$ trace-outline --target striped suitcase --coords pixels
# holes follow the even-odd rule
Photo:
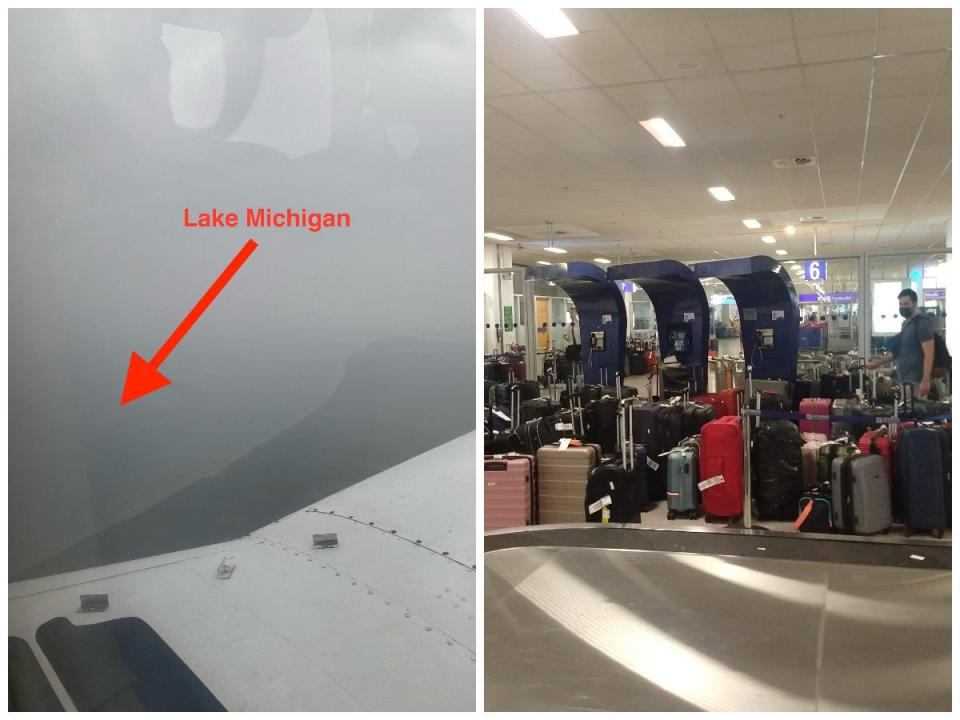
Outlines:
[[[543,446],[538,451],[536,460],[538,471],[537,496],[538,518],[540,524],[559,523],[583,523],[584,513],[583,504],[586,493],[588,478],[592,470],[600,463],[602,451],[598,445],[585,445],[578,447],[571,447],[561,450],[560,443]]]
[[[536,487],[535,460],[533,456],[516,454],[484,456],[484,530],[532,525],[536,523]]]
[[[799,411],[802,414],[808,414],[825,416],[829,416],[831,408],[831,400],[826,398],[808,398],[800,402]],[[825,435],[829,434],[831,429],[829,419],[822,420],[800,420],[799,425],[801,433],[820,433]]]

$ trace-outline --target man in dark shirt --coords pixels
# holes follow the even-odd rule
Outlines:
[[[917,295],[912,289],[904,289],[898,296],[900,307],[900,314],[905,318],[899,338],[898,349],[895,354],[886,353],[883,357],[865,364],[869,370],[887,364],[895,358],[897,362],[897,373],[901,382],[913,384],[916,396],[921,398],[929,396],[934,359],[934,334],[929,318],[919,311]]]

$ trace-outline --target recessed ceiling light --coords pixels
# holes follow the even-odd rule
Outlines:
[[[609,264],[612,262],[608,259],[600,257],[594,258],[594,262],[596,262],[602,264]]]
[[[723,202],[733,201],[736,197],[725,187],[721,186],[707,188],[709,193],[717,200]]]
[[[790,225],[784,228],[785,233],[792,236],[796,233],[796,229],[794,226]]]
[[[685,147],[685,143],[683,140],[663,118],[658,117],[638,122],[643,128],[649,132],[659,142],[666,147]]]
[[[750,229],[761,229],[761,224],[758,220],[751,218],[741,220],[744,226]]]
[[[788,251],[784,249],[777,249],[776,252],[777,255],[784,255],[788,254]]]
[[[762,236],[761,240],[765,243],[769,244],[773,244],[776,243],[776,239],[774,236],[768,235],[764,235],[766,236]]]
[[[484,237],[499,241],[512,241],[513,239],[512,237],[492,232],[484,232]]]
[[[548,266],[552,264],[551,262],[542,260],[538,260],[537,263],[538,264],[544,265],[548,265]]]
[[[565,249],[553,246],[548,247],[544,248],[545,251],[558,254],[565,254],[568,252]]]
[[[577,35],[579,31],[559,8],[527,7],[525,8],[514,8],[513,10],[527,25],[547,39],[566,36]]]

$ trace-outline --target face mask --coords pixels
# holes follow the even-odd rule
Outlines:
[[[902,317],[907,318],[911,317],[913,313],[912,309],[908,308],[900,307],[899,311]]]

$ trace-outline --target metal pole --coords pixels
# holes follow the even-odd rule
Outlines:
[[[540,377],[539,361],[537,351],[536,308],[534,294],[534,283],[528,279],[523,281],[523,299],[525,310],[525,323],[524,327],[525,341],[525,355],[524,360],[528,372],[532,373],[531,377],[536,378]]]
[[[746,415],[741,423],[744,444],[743,448],[744,456],[744,471],[743,484],[744,488],[743,523],[744,528],[748,529],[752,529],[752,504],[751,500],[752,492],[751,441],[751,418]]]
[[[501,332],[495,332],[498,342],[500,353],[504,353],[504,336],[505,332],[503,307],[502,298],[502,276],[497,275],[495,279],[495,286],[496,292],[495,294],[497,306],[497,317]],[[496,253],[497,270],[502,270],[502,249],[499,245],[495,247]]]

